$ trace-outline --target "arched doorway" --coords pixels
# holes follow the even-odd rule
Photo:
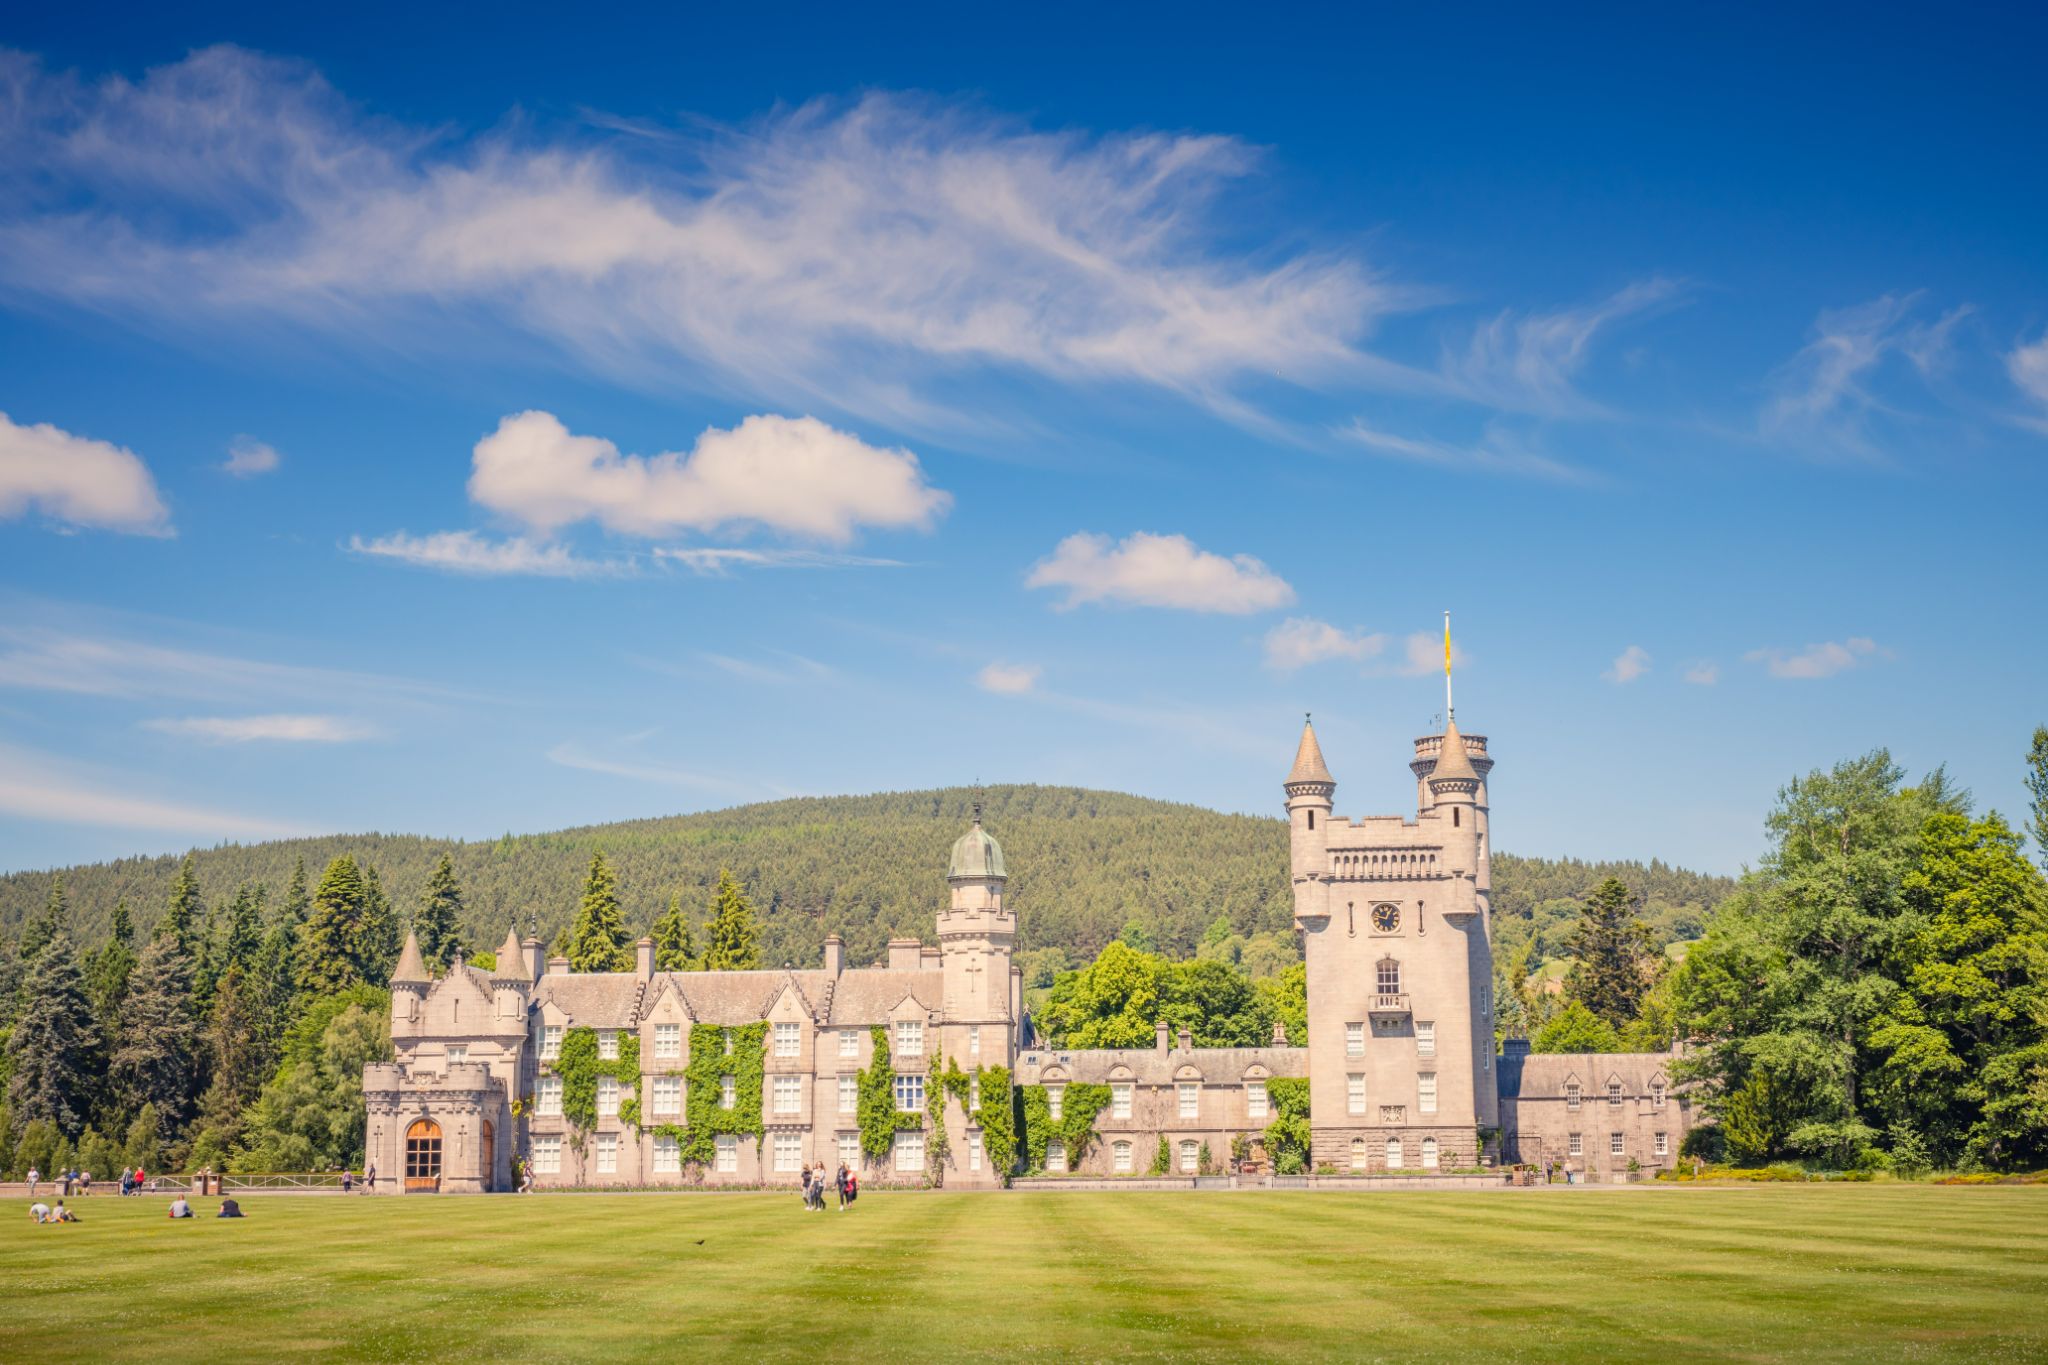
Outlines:
[[[494,1127],[491,1121],[486,1119],[481,1123],[481,1189],[489,1193],[494,1187],[495,1165]]]
[[[430,1119],[423,1118],[414,1122],[407,1130],[405,1141],[404,1189],[406,1193],[427,1193],[438,1192],[442,1170],[442,1134],[439,1125]]]

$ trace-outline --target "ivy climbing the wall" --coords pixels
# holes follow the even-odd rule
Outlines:
[[[1052,1119],[1050,1100],[1044,1085],[1021,1087],[1025,1150],[1029,1172],[1040,1173],[1044,1170],[1048,1143],[1056,1138],[1063,1143],[1069,1170],[1075,1170],[1099,1135],[1094,1126],[1099,1113],[1109,1102],[1112,1094],[1108,1085],[1068,1084],[1063,1087],[1062,1116],[1057,1120]]]
[[[873,1055],[870,1066],[859,1074],[857,1105],[861,1150],[870,1160],[881,1161],[892,1152],[895,1132],[923,1129],[927,1121],[924,1111],[903,1112],[896,1108],[893,1068],[887,1029],[881,1025],[872,1029]]]
[[[758,1149],[765,1136],[763,1101],[767,1022],[732,1027],[698,1024],[691,1027],[688,1061],[684,1069],[686,1126],[663,1125],[653,1130],[657,1135],[677,1137],[682,1161],[704,1167],[714,1161],[716,1136],[751,1135]],[[728,1109],[721,1104],[721,1079],[733,1077],[734,1104]]]
[[[599,1077],[610,1076],[620,1084],[620,1119],[630,1124],[637,1124],[639,1109],[639,1039],[635,1032],[620,1030],[617,1035],[617,1058],[601,1059],[597,1029],[585,1027],[566,1029],[557,1056],[542,1063],[547,1071],[562,1078],[562,1110],[564,1118],[579,1134],[593,1131],[597,1122],[596,1100]]]
[[[970,1119],[982,1129],[984,1149],[993,1171],[1006,1182],[1014,1170],[1017,1156],[1016,1093],[1012,1086],[1009,1068],[1001,1066],[977,1067],[980,1105],[971,1110]]]
[[[1299,1174],[1308,1169],[1311,1136],[1309,1081],[1305,1078],[1273,1078],[1266,1084],[1276,1115],[1264,1130],[1264,1144],[1273,1172],[1279,1174]]]

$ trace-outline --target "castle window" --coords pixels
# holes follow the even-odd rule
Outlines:
[[[1119,1140],[1112,1145],[1113,1171],[1117,1173],[1130,1173],[1133,1169],[1133,1143]]]
[[[1363,1171],[1367,1169],[1369,1160],[1368,1153],[1368,1145],[1365,1139],[1361,1137],[1352,1139],[1349,1146],[1350,1158],[1350,1168],[1355,1171]]]
[[[1610,1107],[1620,1107],[1623,1103],[1623,1087],[1621,1082],[1617,1079],[1608,1082],[1608,1100]]]
[[[1132,1114],[1133,1085],[1126,1083],[1112,1084],[1112,1117],[1119,1119],[1129,1119]]]
[[[1654,1109],[1662,1109],[1665,1104],[1665,1084],[1661,1081],[1657,1081],[1652,1088],[1652,1105]]]
[[[617,1059],[619,1052],[618,1034],[616,1030],[598,1030],[597,1038],[599,1059],[607,1060]]]
[[[800,1024],[779,1022],[774,1025],[775,1056],[782,1058],[794,1058],[800,1055]]]
[[[1358,1072],[1347,1075],[1347,1114],[1361,1116],[1366,1113],[1366,1077]]]
[[[563,1113],[562,1105],[563,1083],[561,1076],[549,1075],[540,1077],[537,1083],[537,1114],[541,1116],[559,1116]]]
[[[1453,806],[1454,827],[1461,827],[1461,813],[1460,808]]]
[[[679,1059],[681,1054],[681,1027],[679,1023],[657,1023],[654,1027],[654,1056],[658,1059]]]
[[[1315,812],[1311,810],[1307,812],[1307,826],[1310,831],[1315,830]]]
[[[1572,1157],[1581,1157],[1583,1153],[1582,1133],[1570,1133],[1568,1139],[1568,1155]]]
[[[1190,1174],[1197,1173],[1199,1162],[1199,1144],[1193,1140],[1183,1140],[1179,1145],[1179,1168],[1181,1172]]]
[[[596,1100],[596,1113],[599,1118],[616,1117],[619,1112],[619,1084],[615,1077],[608,1075],[597,1077]]]
[[[1377,965],[1377,978],[1378,992],[1383,995],[1399,994],[1401,989],[1400,967],[1398,962],[1390,958],[1382,958]]]
[[[447,1048],[446,1059],[449,1065],[462,1064],[467,1062],[467,1050],[466,1045],[451,1045]]]
[[[1178,1114],[1181,1119],[1192,1119],[1199,1117],[1199,1099],[1200,1087],[1198,1083],[1181,1083],[1178,1087]]]
[[[1262,1080],[1248,1080],[1245,1085],[1247,1116],[1252,1119],[1262,1119],[1268,1116],[1268,1097],[1266,1083]]]
[[[1049,1173],[1064,1173],[1068,1170],[1065,1146],[1061,1140],[1053,1139],[1047,1145],[1045,1167]]]
[[[720,1173],[736,1173],[738,1169],[738,1143],[735,1135],[717,1135],[714,1140],[715,1146],[715,1170]]]
[[[563,1026],[555,1024],[544,1025],[541,1055],[545,1060],[558,1057],[563,1035]]]
[[[679,1076],[655,1076],[651,1082],[650,1113],[657,1117],[680,1115],[682,1111],[683,1078]]]
[[[1346,1023],[1346,1055],[1353,1058],[1364,1057],[1364,1023],[1360,1021]]]
[[[595,1169],[598,1174],[617,1174],[618,1143],[618,1133],[601,1133],[596,1136],[595,1161]]]
[[[896,1052],[903,1057],[922,1056],[924,1048],[923,1033],[924,1026],[922,1021],[899,1021],[896,1026]]]
[[[858,1031],[851,1029],[842,1029],[839,1033],[839,1055],[843,1058],[854,1058],[858,1056]]]
[[[1439,1150],[1437,1138],[1432,1137],[1425,1137],[1422,1141],[1422,1165],[1424,1169],[1436,1169],[1439,1165]]]
[[[728,1110],[734,1109],[736,1101],[736,1082],[734,1077],[730,1075],[725,1075],[720,1077],[720,1108]]]
[[[560,1173],[562,1140],[560,1135],[536,1135],[532,1141],[532,1164],[534,1173],[538,1175],[552,1175]]]
[[[1417,1055],[1421,1057],[1430,1057],[1435,1055],[1435,1030],[1433,1021],[1417,1021],[1415,1025],[1417,1046]]]
[[[896,1108],[899,1112],[910,1113],[921,1112],[925,1107],[925,1077],[921,1074],[898,1074],[893,1079],[893,1090]],[[921,1165],[915,1169],[923,1169]]]
[[[968,1133],[969,1151],[969,1171],[978,1171],[982,1169],[983,1146],[982,1134],[978,1129]]]
[[[654,1174],[681,1174],[680,1145],[675,1135],[662,1134],[656,1136],[654,1143],[653,1170]]]
[[[981,1105],[981,1079],[978,1072],[969,1076],[969,1085],[968,1108],[970,1114],[979,1109]]]
[[[774,1113],[782,1115],[794,1115],[800,1113],[802,1077],[790,1075],[778,1075],[773,1078],[772,1092]]]
[[[1355,937],[1356,932],[1355,917],[1355,908],[1351,903],[1347,903],[1347,935]]]
[[[1418,1074],[1418,1111],[1425,1114],[1435,1113],[1437,1109],[1437,1074],[1433,1072],[1423,1072]]]
[[[839,1163],[856,1170],[861,1163],[860,1138],[858,1132],[840,1132],[837,1136],[837,1151]]]
[[[1580,1108],[1582,1095],[1580,1084],[1575,1079],[1567,1082],[1565,1089],[1566,1103],[1568,1111],[1575,1111]]]
[[[837,1078],[838,1112],[848,1114],[857,1112],[858,1104],[858,1077],[853,1075],[842,1075]]]
[[[980,1055],[980,1026],[970,1026],[967,1031],[968,1051],[970,1055]]]
[[[1405,1158],[1402,1140],[1396,1137],[1387,1139],[1385,1146],[1385,1163],[1388,1170],[1405,1169]]]
[[[900,1131],[895,1134],[893,1147],[894,1165],[897,1172],[922,1172],[925,1168],[925,1134],[920,1131]]]
[[[801,1135],[796,1133],[775,1133],[772,1138],[773,1170],[778,1173],[797,1172],[802,1164]]]
[[[723,1048],[723,1055],[730,1056],[734,1055],[735,1045],[731,1030],[725,1028],[722,1032]]]
[[[1621,1132],[1617,1131],[1610,1134],[1610,1144],[1609,1151],[1611,1156],[1622,1156],[1625,1152],[1625,1135]]]
[[[1658,1131],[1654,1136],[1654,1152],[1657,1157],[1662,1158],[1669,1156],[1668,1133]]]
[[[1064,1086],[1048,1085],[1045,1089],[1049,1118],[1054,1121],[1060,1121],[1063,1117],[1063,1098]]]

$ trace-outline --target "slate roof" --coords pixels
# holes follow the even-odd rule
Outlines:
[[[1120,1049],[1039,1049],[1020,1054],[1015,1077],[1017,1084],[1036,1084],[1047,1069],[1057,1064],[1066,1071],[1069,1082],[1101,1085],[1113,1079],[1147,1085],[1171,1084],[1182,1067],[1193,1065],[1209,1083],[1240,1080],[1256,1064],[1278,1078],[1307,1076],[1308,1050],[1300,1047],[1218,1048],[1173,1049],[1162,1053],[1155,1047]],[[1116,1074],[1120,1066],[1129,1072],[1128,1076]]]

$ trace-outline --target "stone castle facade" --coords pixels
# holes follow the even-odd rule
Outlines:
[[[1276,1112],[1270,1081],[1307,1078],[1316,1168],[1371,1173],[1465,1169],[1496,1159],[1558,1165],[1601,1179],[1672,1164],[1693,1111],[1669,1083],[1665,1054],[1528,1056],[1525,1043],[1494,1051],[1487,740],[1456,728],[1414,741],[1417,815],[1341,819],[1334,814],[1335,786],[1312,726],[1305,725],[1285,787],[1295,912],[1307,973],[1308,1045],[1202,1049],[1160,1025],[1153,1048],[1049,1050],[1032,1038],[1013,955],[1017,927],[1001,848],[976,820],[951,851],[948,906],[937,916],[935,944],[895,939],[883,964],[850,969],[835,935],[816,970],[657,972],[651,939],[638,942],[636,971],[580,974],[512,931],[488,971],[457,961],[432,978],[410,938],[392,979],[394,1062],[366,1067],[367,1161],[379,1169],[379,1190],[474,1192],[511,1189],[515,1148],[540,1186],[794,1183],[804,1165],[849,1165],[869,1178],[994,1188],[1010,1173],[995,1170],[968,1104],[943,1104],[944,1142],[926,1128],[904,1127],[880,1164],[862,1157],[857,1107],[860,1073],[872,1066],[876,1029],[888,1040],[896,1106],[905,1116],[927,1110],[928,1069],[935,1055],[966,1069],[1008,1067],[1016,1086],[1042,1086],[1055,1119],[1068,1085],[1109,1088],[1086,1151],[1047,1146],[1048,1173],[1137,1174],[1150,1170],[1163,1138],[1174,1174],[1225,1162],[1235,1136],[1260,1133]],[[686,1163],[681,1142],[689,1048],[704,1026],[762,1029],[760,1132],[717,1137],[704,1160]],[[639,1080],[600,1075],[590,1128],[565,1113],[559,1049],[572,1030],[594,1030],[598,1058],[616,1062],[636,1040]],[[721,1079],[720,1107],[740,1105],[730,1079]]]

